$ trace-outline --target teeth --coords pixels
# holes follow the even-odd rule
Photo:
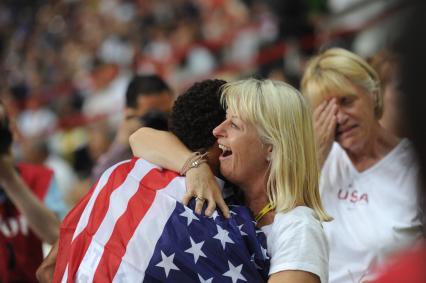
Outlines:
[[[230,148],[227,147],[221,144],[219,144],[219,148],[224,152],[227,151],[231,151]]]

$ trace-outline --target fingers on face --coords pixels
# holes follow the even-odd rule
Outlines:
[[[313,113],[315,120],[315,122],[320,122],[323,118],[324,109],[325,109],[327,101],[323,101],[318,107],[316,107]]]
[[[321,103],[314,112],[316,125],[320,128],[328,128],[329,123],[333,122],[333,117],[335,117],[337,113],[338,108],[336,102],[336,98],[331,98],[333,99],[326,100]]]

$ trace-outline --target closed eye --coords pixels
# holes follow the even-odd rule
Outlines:
[[[345,96],[343,97],[339,100],[339,104],[342,106],[349,106],[355,101],[357,97],[355,96]]]
[[[231,122],[231,127],[236,129],[240,129],[239,128],[235,123]]]

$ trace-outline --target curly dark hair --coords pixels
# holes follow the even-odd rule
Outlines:
[[[222,80],[204,80],[193,85],[188,90],[178,97],[174,104],[169,121],[169,130],[173,133],[192,151],[205,150],[210,147],[215,143],[216,139],[212,134],[212,130],[225,120],[226,113],[220,102],[220,89],[226,82]]]

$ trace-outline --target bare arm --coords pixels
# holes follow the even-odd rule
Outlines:
[[[37,280],[41,283],[48,283],[52,282],[55,268],[58,251],[58,241],[52,246],[51,250],[47,256],[37,270],[36,273]]]
[[[287,271],[283,271],[272,274],[269,278],[268,283],[321,283],[319,277],[312,273],[304,271],[294,270],[285,270]]]
[[[191,157],[192,152],[175,136],[171,133],[150,128],[144,127],[141,128],[131,135],[129,140],[132,151],[135,156],[144,158],[145,159],[164,168],[174,171],[179,172],[183,166],[187,159]]]
[[[130,145],[135,156],[144,158],[148,161],[170,170],[179,172],[187,160],[191,157],[192,153],[178,138],[171,133],[144,127],[138,130],[129,137]],[[221,210],[225,217],[229,217],[229,210],[224,201],[221,194],[220,189],[210,168],[207,164],[202,164],[198,167],[192,169],[187,172],[187,191],[182,201],[186,206],[193,197],[197,196],[202,198],[209,202],[205,212],[208,217],[212,214],[217,205]],[[201,214],[202,202],[197,201],[195,211]]]
[[[0,155],[0,183],[8,197],[21,213],[25,216],[32,231],[43,241],[52,244],[57,240],[59,233],[59,221],[53,212],[52,212],[34,195],[16,171],[13,165],[13,160],[11,155],[7,154]]]

